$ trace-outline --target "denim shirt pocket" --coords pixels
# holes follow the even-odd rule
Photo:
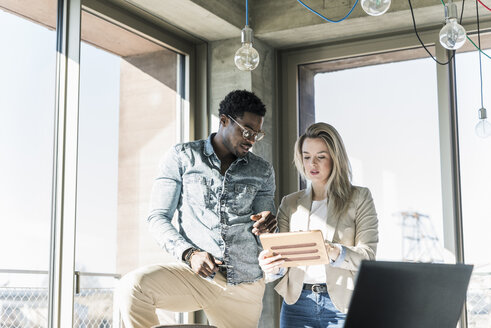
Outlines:
[[[252,214],[252,205],[256,194],[259,189],[253,185],[245,184],[235,184],[234,193],[233,211],[239,216],[243,215]]]
[[[207,204],[209,193],[209,188],[205,177],[198,175],[188,175],[183,177],[183,197],[188,204],[203,207],[205,207]]]

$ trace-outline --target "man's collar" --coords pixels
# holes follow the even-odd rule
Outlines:
[[[213,133],[206,139],[205,144],[204,151],[203,151],[206,157],[207,156],[208,157],[215,153],[214,150],[212,143],[212,139],[215,137],[216,133]],[[237,159],[237,161],[245,161],[246,165],[248,163],[249,159],[249,153],[247,153],[246,156]]]
[[[238,161],[243,161],[247,164],[249,160],[249,151],[244,157],[238,158]]]
[[[212,133],[207,139],[205,142],[204,153],[205,155],[209,157],[210,156],[214,153],[214,150],[212,144],[212,140],[216,133]]]

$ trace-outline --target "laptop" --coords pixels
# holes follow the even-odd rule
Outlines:
[[[350,303],[344,328],[455,328],[461,315],[472,270],[473,265],[399,262],[369,261],[363,260],[358,272],[355,287]]]

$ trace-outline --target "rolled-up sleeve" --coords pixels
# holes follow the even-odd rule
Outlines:
[[[182,261],[182,255],[185,250],[193,246],[183,238],[172,224],[172,219],[178,205],[180,197],[182,185],[182,167],[178,149],[179,146],[174,146],[165,155],[159,167],[159,173],[154,182],[151,194],[150,207],[150,214],[147,219],[150,232],[159,245],[159,246],[178,259]]]

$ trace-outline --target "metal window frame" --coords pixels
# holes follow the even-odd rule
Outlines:
[[[52,207],[49,278],[49,302],[48,327],[73,327],[73,310],[75,287],[74,281],[76,204],[77,174],[78,124],[79,78],[80,48],[80,27],[81,13],[80,0],[59,0],[57,11],[57,41],[56,45],[57,51],[55,99],[55,118],[53,175],[52,190]]]

